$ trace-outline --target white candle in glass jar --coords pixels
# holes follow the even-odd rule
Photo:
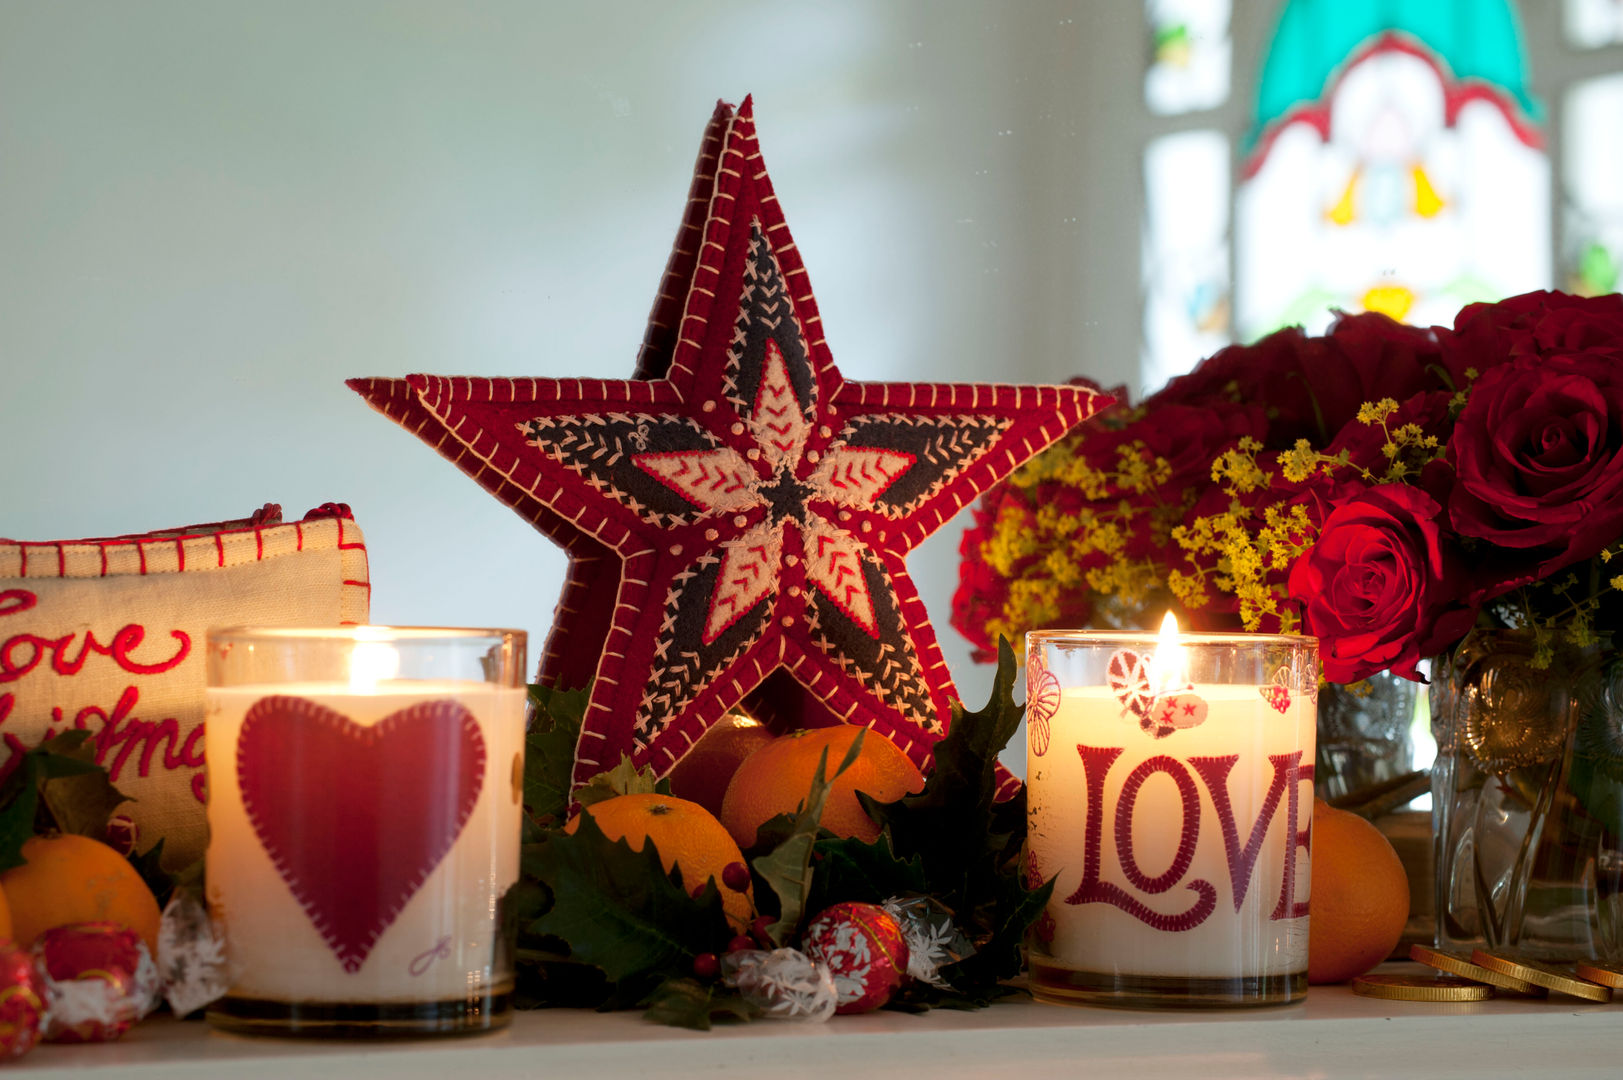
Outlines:
[[[288,1002],[426,1002],[461,999],[482,991],[501,993],[509,987],[489,984],[501,933],[496,903],[517,879],[525,690],[472,681],[358,680],[354,683],[288,683],[210,688],[207,692],[208,817],[211,834],[206,863],[209,907],[225,924],[233,980],[232,997]],[[318,927],[324,903],[296,895],[299,867],[277,865],[250,816],[239,780],[239,742],[246,718],[258,702],[298,699],[360,728],[372,728],[419,705],[455,703],[457,715],[476,728],[482,759],[476,794],[448,849],[428,868],[406,898],[360,957],[353,941],[337,947]],[[366,829],[381,829],[376,856],[385,863],[401,857],[423,862],[421,845],[390,831],[400,823],[368,821]],[[322,806],[325,793],[298,789],[305,780],[295,761],[282,782]],[[446,743],[428,757],[442,762],[465,756],[466,746]],[[358,823],[334,818],[323,825],[341,831]],[[385,785],[412,785],[410,776],[380,778]],[[344,752],[364,756],[367,746],[357,743]]]
[[[1049,936],[1046,962],[1080,970],[1149,976],[1226,978],[1297,973],[1306,970],[1315,705],[1306,695],[1294,695],[1282,711],[1269,701],[1263,686],[1197,684],[1186,692],[1204,701],[1208,713],[1202,723],[1156,739],[1108,686],[1065,688],[1049,721],[1045,752],[1028,758],[1030,847],[1038,874],[1057,879],[1042,933]]]

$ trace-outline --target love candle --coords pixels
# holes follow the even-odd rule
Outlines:
[[[1035,882],[1056,878],[1053,896],[1032,932],[1030,959],[1032,991],[1043,999],[1136,1005],[1234,1005],[1287,1003],[1306,995],[1310,835],[1317,687],[1317,639],[1296,636],[1179,634],[1170,613],[1161,634],[1043,631],[1028,633],[1028,876]]]
[[[396,1034],[477,1030],[501,1025],[510,1018],[514,941],[503,931],[503,901],[518,876],[524,738],[524,635],[516,631],[363,627],[321,630],[239,629],[210,631],[205,737],[210,838],[206,861],[209,910],[224,926],[232,989],[208,1010],[209,1021],[231,1030],[301,1034]]]

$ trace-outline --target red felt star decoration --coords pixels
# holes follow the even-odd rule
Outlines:
[[[930,747],[944,734],[955,692],[925,610],[903,564],[906,554],[978,495],[1110,400],[1081,387],[849,382],[832,364],[809,283],[761,159],[748,98],[737,112],[720,104],[705,134],[687,209],[632,380],[414,376],[349,381],[375,408],[412,430],[569,552],[570,572],[541,665],[541,682],[592,689],[574,766],[577,784],[626,756],[665,773],[707,728],[743,700],[781,726],[841,722],[869,725],[928,769]]]

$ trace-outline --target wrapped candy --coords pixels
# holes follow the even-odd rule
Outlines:
[[[30,953],[7,940],[0,943],[0,1059],[19,1057],[29,1051],[38,1040],[44,1016],[44,985]]]
[[[893,897],[880,906],[897,921],[906,946],[906,976],[936,986],[948,985],[938,972],[940,968],[964,959],[975,951],[973,945],[954,924],[951,911],[943,904],[929,897],[897,898]]]
[[[183,1017],[223,996],[230,988],[231,980],[225,947],[223,928],[214,923],[198,897],[183,889],[177,889],[162,914],[158,938],[158,961],[165,998],[176,1016]]]
[[[827,1021],[836,1010],[836,991],[833,978],[828,968],[795,949],[781,948],[772,950],[742,950],[725,954],[721,959],[722,974],[728,985],[735,986],[747,1000],[768,1016],[784,1019],[801,1019],[819,1022]]]
[[[45,931],[34,943],[34,957],[44,982],[46,1012],[45,1039],[59,1042],[99,1042],[116,1040],[154,1006],[160,981],[158,971],[148,949],[136,933],[114,922],[93,922],[68,925]]]
[[[908,948],[899,922],[880,905],[850,902],[832,905],[807,924],[802,943],[808,956],[827,965],[832,975],[837,995],[837,1014],[868,1012],[885,1004],[905,979],[908,967]]]
[[[103,839],[106,844],[122,855],[129,856],[135,851],[140,837],[138,824],[129,815],[120,813],[113,816],[108,821]]]

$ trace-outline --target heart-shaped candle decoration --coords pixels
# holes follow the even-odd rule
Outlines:
[[[1120,649],[1113,654],[1107,666],[1107,682],[1124,709],[1124,714],[1136,717],[1142,730],[1156,738],[1165,738],[1175,731],[1195,727],[1208,718],[1208,705],[1186,682],[1182,687],[1164,689],[1157,694],[1150,675],[1154,660],[1154,653],[1141,654],[1131,649]]]
[[[361,725],[322,704],[291,696],[268,696],[257,701],[246,714],[237,742],[237,775],[248,820],[284,880],[347,973],[358,972],[377,941],[451,849],[476,804],[485,776],[485,745],[475,719],[463,704],[452,699],[422,702],[393,713],[372,726]]]
[[[1110,658],[1107,668],[1107,683],[1128,714],[1143,719],[1154,696],[1151,687],[1148,670],[1148,656],[1126,648],[1116,651]]]
[[[1275,710],[1282,714],[1288,711],[1292,701],[1292,697],[1287,670],[1282,667],[1275,671],[1271,684],[1259,687],[1260,694]]]

